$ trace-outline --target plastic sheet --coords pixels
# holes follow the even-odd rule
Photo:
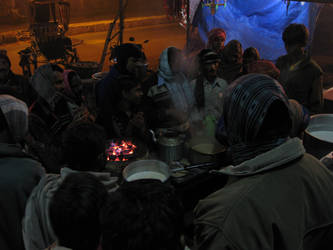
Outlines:
[[[244,49],[252,46],[258,49],[262,58],[275,61],[281,55],[286,54],[282,38],[282,31],[291,23],[302,23],[306,25],[310,32],[310,37],[312,37],[321,5],[319,4],[304,2],[291,2],[287,12],[287,4],[281,0],[228,0],[226,7],[218,7],[215,16],[211,15],[210,8],[199,5],[193,19],[192,24],[198,27],[201,38],[207,42],[207,32],[213,28],[220,27],[226,31],[227,35],[226,43],[231,40],[235,39],[240,41]],[[311,46],[311,38],[309,43]]]

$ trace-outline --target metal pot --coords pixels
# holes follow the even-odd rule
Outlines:
[[[129,182],[137,180],[148,179],[154,179],[159,180],[162,182],[166,182],[169,178],[171,173],[170,170],[169,166],[165,163],[161,161],[155,160],[141,160],[132,163],[127,166],[123,171],[123,178],[127,181]]]
[[[182,159],[184,150],[184,137],[182,134],[174,133],[167,133],[160,135],[157,140],[159,149],[159,155],[160,159],[166,162],[178,161],[178,160]]]
[[[314,156],[319,159],[326,155],[333,150],[333,114],[319,114],[317,115],[313,115],[306,130],[305,130],[303,142],[306,151]]]
[[[198,164],[208,162],[213,162],[217,160],[217,158],[222,157],[225,152],[225,147],[218,143],[214,138],[202,137],[194,137],[188,144],[188,153],[189,159],[192,164]],[[205,149],[207,150],[202,150]]]

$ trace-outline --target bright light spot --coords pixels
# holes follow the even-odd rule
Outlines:
[[[305,3],[306,2],[301,2],[302,7]]]

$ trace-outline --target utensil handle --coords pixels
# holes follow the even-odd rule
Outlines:
[[[190,169],[198,168],[202,167],[206,167],[216,165],[216,163],[209,162],[211,163],[205,163],[194,165],[187,167],[176,168],[171,170],[172,172],[176,172]]]

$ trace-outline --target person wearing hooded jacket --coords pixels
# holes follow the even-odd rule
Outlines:
[[[232,164],[218,171],[229,178],[226,186],[200,201],[195,208],[195,240],[197,249],[213,250],[234,249],[262,249],[287,250],[302,249],[306,250],[315,249],[331,249],[333,244],[333,201],[330,193],[333,188],[333,175],[319,160],[306,153],[301,140],[297,137],[289,138],[292,122],[288,99],[281,85],[275,80],[266,75],[256,74],[248,74],[234,81],[227,91],[224,100],[224,122],[229,148],[232,158]]]

